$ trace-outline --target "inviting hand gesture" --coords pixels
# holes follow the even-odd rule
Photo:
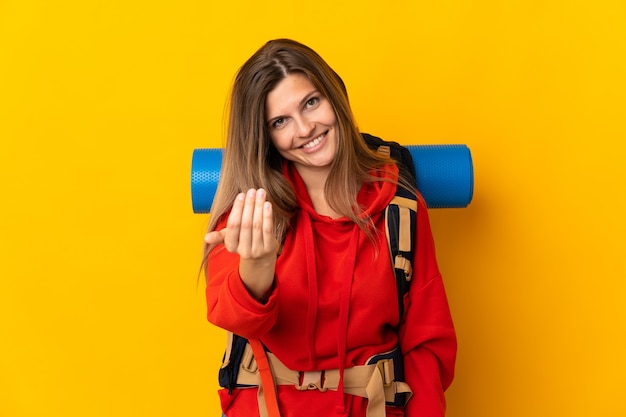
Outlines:
[[[272,285],[276,258],[279,244],[273,233],[272,205],[266,198],[266,192],[262,189],[250,189],[246,194],[240,193],[235,200],[227,222],[226,228],[208,233],[205,237],[205,241],[210,245],[223,243],[227,251],[240,255],[240,263],[239,272],[243,281],[253,296],[258,299],[262,299]]]

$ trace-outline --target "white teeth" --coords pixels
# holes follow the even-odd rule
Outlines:
[[[324,136],[326,135],[324,134],[323,134],[318,137],[310,142],[304,145],[303,144],[303,148],[310,148],[315,146],[319,144]]]

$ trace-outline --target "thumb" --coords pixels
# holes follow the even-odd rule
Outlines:
[[[220,244],[224,243],[224,239],[226,231],[226,228],[225,228],[218,231],[213,231],[206,234],[204,239],[207,244],[212,245]]]

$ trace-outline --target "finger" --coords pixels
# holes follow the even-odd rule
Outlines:
[[[263,236],[263,240],[265,247],[266,252],[276,251],[278,246],[278,242],[275,237],[274,233],[273,222],[273,206],[269,201],[265,201],[263,207],[263,226],[262,230]]]
[[[263,228],[264,222],[264,204],[266,200],[266,193],[264,189],[258,189],[256,194],[253,217],[252,230],[252,251],[253,255],[259,256],[264,254]]]
[[[241,216],[241,224],[239,232],[239,238],[238,253],[244,257],[250,257],[250,253],[252,246],[252,230],[254,218],[254,211],[256,196],[256,189],[250,189],[246,194],[243,209]]]
[[[236,197],[227,221],[227,231],[224,237],[224,243],[227,249],[231,252],[236,252],[239,244],[239,237],[241,225],[241,219],[245,198],[245,194],[241,193],[236,196]]]

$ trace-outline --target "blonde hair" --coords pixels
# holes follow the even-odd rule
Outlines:
[[[211,216],[208,231],[214,230],[219,220],[228,213],[237,194],[251,188],[264,188],[274,208],[274,232],[279,241],[283,240],[297,207],[297,200],[293,189],[282,173],[283,159],[272,144],[266,121],[266,97],[287,75],[296,73],[304,75],[331,104],[336,116],[337,149],[325,187],[326,196],[332,209],[355,222],[363,230],[371,234],[369,220],[360,215],[362,211],[357,205],[356,196],[362,183],[379,179],[371,174],[371,169],[379,169],[393,161],[369,149],[355,123],[344,84],[335,71],[311,48],[290,39],[276,39],[268,42],[249,58],[238,71],[231,91],[227,135],[220,180],[211,209]],[[205,256],[210,248],[205,247]]]

